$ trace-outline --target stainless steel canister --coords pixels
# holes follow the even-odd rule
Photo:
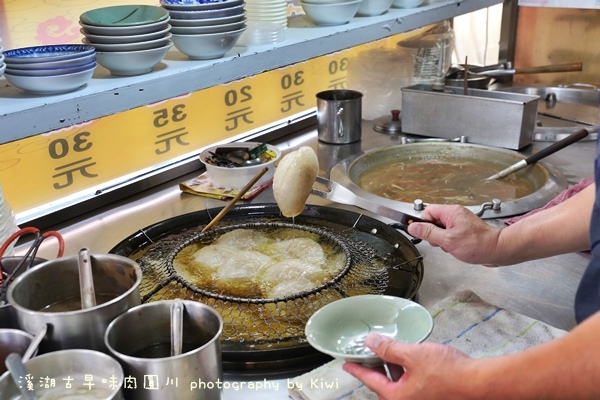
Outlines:
[[[48,332],[40,347],[41,354],[51,351],[79,348],[107,352],[103,338],[108,324],[117,316],[134,306],[141,304],[139,289],[143,273],[137,263],[126,257],[110,254],[90,254],[97,305],[91,308],[81,309],[78,256],[63,257],[43,263],[30,269],[18,278],[9,286],[8,299],[16,311],[19,327],[35,335],[43,323],[48,325]]]
[[[362,101],[363,93],[352,90],[341,89],[339,90],[328,90],[317,93],[317,120],[318,138],[321,142],[336,144],[346,144],[355,142],[361,140],[362,106]]]
[[[110,351],[121,363],[129,382],[125,382],[125,397],[131,400],[161,400],[166,399],[189,400],[221,400],[223,380],[220,338],[223,328],[222,318],[212,307],[195,301],[183,300],[162,300],[144,304],[133,308],[116,318],[108,327],[105,337],[105,343]],[[178,355],[171,355],[171,308],[174,302],[181,302],[184,308],[181,326],[182,352]]]

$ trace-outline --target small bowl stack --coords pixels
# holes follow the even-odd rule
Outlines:
[[[91,79],[96,66],[95,47],[87,45],[63,44],[31,47],[8,50],[3,53],[6,66],[4,76],[11,85],[29,93],[45,95],[65,93],[76,90],[84,86]]]
[[[2,43],[0,37],[0,77],[2,76],[5,70],[6,66],[5,61],[4,63],[5,56],[4,58]]]
[[[390,9],[394,0],[363,0],[357,12],[357,16],[374,16],[383,14],[389,9]]]
[[[141,5],[122,5],[95,9],[84,12],[80,17],[81,32],[85,37],[82,42],[92,45],[96,48],[98,63],[109,70],[112,75],[121,76],[131,76],[149,73],[161,61],[172,46],[169,19],[169,13],[161,7]]]
[[[243,0],[161,0],[161,6],[170,14],[171,31],[173,35],[172,39],[176,48],[191,59],[201,60],[222,58],[234,46],[246,28],[246,15],[245,4]]]
[[[258,23],[279,25],[284,28],[287,28],[287,0],[247,0],[246,8],[248,21],[252,23]]]
[[[325,26],[343,25],[349,22],[357,13],[363,1],[364,0],[300,0],[300,3],[307,17],[313,21],[316,25]]]

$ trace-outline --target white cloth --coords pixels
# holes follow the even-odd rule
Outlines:
[[[539,321],[505,309],[499,308],[484,301],[471,291],[463,291],[438,302],[429,310],[434,319],[434,328],[427,341],[446,344],[454,347],[475,358],[481,358],[499,356],[520,351],[565,335],[566,331],[555,328]],[[377,396],[359,381],[342,370],[343,361],[334,360],[295,379],[296,387],[289,390],[290,397],[295,400],[376,400]]]

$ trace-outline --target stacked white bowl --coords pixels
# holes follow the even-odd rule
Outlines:
[[[46,95],[70,92],[83,87],[92,77],[96,67],[95,48],[89,45],[64,44],[19,48],[3,52],[6,67],[4,75],[8,82],[13,86],[30,93]]]
[[[170,17],[168,12],[159,6],[133,5],[125,5],[100,8],[84,12],[80,17],[81,32],[84,36],[83,43],[96,47],[98,63],[109,70],[112,75],[121,76],[130,76],[150,73],[153,69],[164,57],[168,51],[173,45],[169,22]]]
[[[248,22],[252,23],[271,24],[280,26],[286,29],[288,24],[287,15],[287,0],[246,0],[246,7]]]
[[[383,14],[389,9],[390,9],[394,0],[363,0],[357,12],[357,16],[374,16]]]
[[[342,25],[348,23],[357,13],[359,8],[364,0],[300,0],[300,3],[307,17],[317,25],[325,26]]]
[[[176,48],[191,59],[200,60],[222,58],[227,52],[233,48],[246,28],[247,19],[244,0],[161,0],[160,4],[170,15],[172,38]]]

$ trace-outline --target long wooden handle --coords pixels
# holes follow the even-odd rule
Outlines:
[[[254,184],[268,171],[268,167],[264,167],[251,179],[238,193],[206,226],[202,229],[201,233],[202,233],[210,229],[231,209],[242,197],[247,191],[251,189]]]
[[[577,63],[572,63],[551,65],[520,68],[515,68],[515,74],[527,74],[544,73],[563,72],[567,72],[582,71],[582,63],[581,62]]]

